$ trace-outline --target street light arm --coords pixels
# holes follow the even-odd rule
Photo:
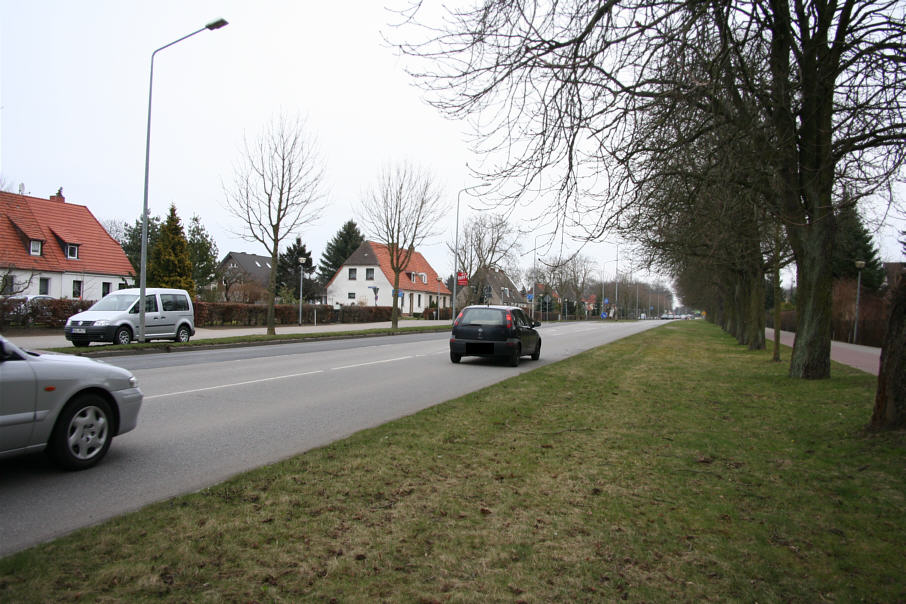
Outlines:
[[[148,199],[151,125],[154,62],[155,55],[160,51],[176,44],[203,31],[222,28],[229,23],[224,19],[220,18],[209,23],[204,27],[190,33],[155,50],[151,53],[149,84],[148,107],[146,137],[146,149],[144,173],[144,184],[141,239],[140,272],[139,332],[138,337],[139,342],[144,342],[146,329],[145,298],[147,280],[146,276],[148,247]]]

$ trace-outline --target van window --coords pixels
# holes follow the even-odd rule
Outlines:
[[[157,312],[158,308],[157,307],[157,300],[155,295],[151,294],[146,296],[145,301],[145,313],[153,312]]]
[[[161,304],[164,311],[189,311],[189,302],[185,295],[177,294],[160,294]]]
[[[99,301],[88,309],[95,311],[121,311],[129,309],[138,298],[138,296],[133,294],[118,294],[108,296]]]

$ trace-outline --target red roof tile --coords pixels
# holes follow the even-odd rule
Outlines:
[[[56,272],[80,272],[124,276],[134,275],[134,271],[122,248],[106,231],[86,207],[65,202],[62,195],[56,195],[51,199],[43,199],[0,191],[0,266],[29,270]],[[30,241],[34,239],[43,240],[42,256],[30,255]],[[79,244],[78,259],[67,259],[64,244]]]
[[[439,276],[423,256],[418,251],[413,251],[408,263],[400,276],[400,289],[408,291],[420,291],[432,294],[452,294],[443,282],[438,283]],[[360,251],[367,246],[371,248],[378,265],[388,281],[393,285],[393,271],[391,267],[389,249],[386,245],[371,241],[365,241],[350,257],[350,259],[358,257]],[[420,275],[413,281],[406,273],[415,273]],[[340,270],[329,280],[328,287],[335,280]],[[420,274],[425,274],[425,280],[421,279]]]

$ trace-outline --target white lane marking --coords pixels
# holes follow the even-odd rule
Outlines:
[[[150,399],[182,395],[233,387],[291,378],[323,373],[323,370],[305,372],[278,376],[240,382],[224,384],[208,387],[169,393],[146,396],[142,399],[146,401]]]
[[[400,357],[389,359],[374,361],[363,363],[350,365],[331,368],[331,370],[338,370],[361,367],[366,366],[372,365],[392,362],[414,358],[410,355],[408,356]]]

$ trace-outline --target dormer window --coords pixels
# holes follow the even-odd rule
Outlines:
[[[35,256],[42,256],[42,240],[30,240],[30,255]]]
[[[78,245],[74,244],[66,244],[65,247],[66,259],[78,259]]]

